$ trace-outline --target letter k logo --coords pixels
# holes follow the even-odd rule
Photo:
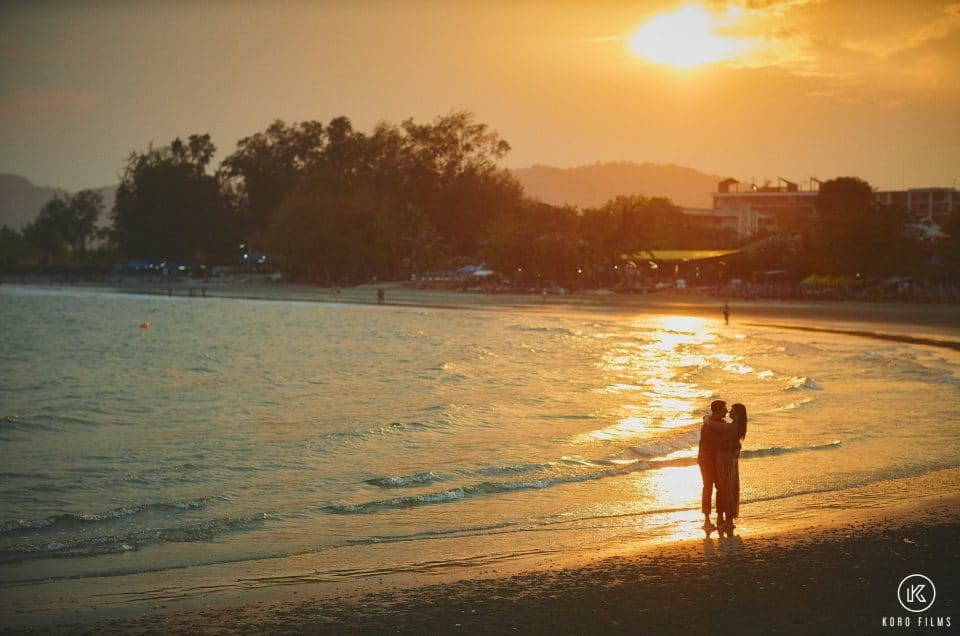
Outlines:
[[[903,579],[897,589],[898,600],[904,609],[916,613],[928,610],[934,603],[936,596],[936,588],[932,580],[922,574],[912,574]]]
[[[923,595],[923,591],[926,586],[923,584],[915,584],[908,587],[906,594],[908,603],[912,603],[916,602],[925,603],[926,599]]]

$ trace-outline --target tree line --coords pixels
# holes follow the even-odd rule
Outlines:
[[[53,198],[21,233],[0,229],[0,247],[7,261],[32,249],[52,261],[128,259],[236,263],[242,252],[268,253],[276,257],[289,278],[328,284],[404,278],[482,261],[517,284],[614,285],[622,277],[630,256],[647,250],[732,248],[743,246],[732,232],[720,233],[697,222],[664,197],[623,196],[591,210],[556,206],[526,197],[520,183],[498,163],[510,150],[509,144],[469,112],[455,112],[428,122],[381,123],[368,133],[356,130],[347,117],[289,124],[279,120],[237,143],[235,150],[213,170],[210,163],[217,150],[208,134],[194,134],[161,147],[132,152],[126,161],[107,229],[98,231],[94,222],[103,211],[103,200],[92,190]],[[906,212],[876,205],[869,183],[847,176],[823,184],[817,199],[818,216],[802,233],[751,238],[738,267],[745,269],[781,269],[799,277],[814,272],[875,276],[920,272],[930,263],[931,252],[906,238]],[[952,238],[934,253],[956,273],[956,242]],[[102,245],[94,256],[89,247],[98,239]],[[954,219],[951,236],[960,236]]]

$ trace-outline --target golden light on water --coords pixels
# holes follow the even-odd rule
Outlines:
[[[644,417],[628,416],[619,421],[614,425],[601,429],[593,431],[581,437],[580,441],[592,440],[601,441],[611,441],[625,439],[630,439],[641,437],[645,432],[649,430],[650,418]]]
[[[696,465],[680,467],[667,467],[638,474],[634,482],[639,498],[651,498],[655,500],[659,509],[673,511],[658,515],[658,524],[667,534],[661,538],[666,541],[672,541],[703,537],[702,520],[699,508],[699,497],[702,485],[699,470]],[[645,519],[638,519],[638,523],[650,523]]]
[[[696,508],[696,504],[699,500],[702,484],[700,472],[696,465],[679,467],[667,467],[656,470],[644,475],[642,479],[647,482],[644,486],[656,499],[662,508]]]
[[[662,330],[669,332],[685,332],[699,335],[702,340],[713,339],[708,337],[707,325],[709,321],[703,318],[688,316],[661,316],[658,321]]]
[[[649,319],[636,321],[636,341],[618,341],[601,357],[600,368],[607,373],[610,381],[599,393],[623,396],[623,402],[617,406],[614,424],[578,436],[576,442],[583,443],[594,441],[606,442],[651,437],[658,430],[689,425],[702,401],[711,394],[685,377],[687,371],[698,369],[708,364],[710,359],[701,350],[716,338],[710,330],[710,321],[702,318],[686,316],[659,316],[651,326]],[[733,357],[723,362],[734,363]]]

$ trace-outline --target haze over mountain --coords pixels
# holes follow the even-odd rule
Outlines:
[[[19,232],[24,225],[34,220],[44,205],[56,195],[73,194],[61,188],[35,185],[22,176],[11,174],[0,174],[0,227],[6,226]],[[104,198],[104,213],[97,222],[100,227],[109,223],[109,212],[113,205],[117,185],[96,188]]]
[[[561,168],[539,165],[511,171],[524,187],[528,195],[554,205],[569,205],[581,208],[598,207],[617,196],[638,194],[650,197],[659,196],[668,198],[681,207],[711,207],[711,196],[722,177],[679,166],[647,163],[639,164],[627,162],[599,162],[594,164],[572,168]],[[23,225],[35,219],[43,205],[57,194],[69,194],[65,189],[35,185],[20,175],[0,174],[0,225],[19,231]],[[104,197],[105,213],[98,225],[107,224],[117,185],[96,188]]]
[[[583,208],[600,206],[619,195],[643,195],[649,197],[665,197],[682,207],[709,208],[712,204],[711,193],[716,192],[718,184],[724,177],[702,173],[694,169],[673,165],[624,162],[598,162],[594,164],[571,168],[561,168],[539,165],[510,171],[523,185],[528,195],[554,205],[570,205]]]
[[[64,190],[52,187],[40,186],[35,185],[23,177],[11,174],[0,174],[0,227],[6,226],[17,231],[21,230],[23,226],[35,218],[44,204],[57,194],[63,194]]]

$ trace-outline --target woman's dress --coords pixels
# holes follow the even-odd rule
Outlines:
[[[717,513],[723,513],[729,518],[735,518],[739,517],[740,491],[739,468],[739,458],[741,446],[736,430],[732,424],[727,424],[720,433],[716,455],[716,486],[717,490],[716,501]]]

